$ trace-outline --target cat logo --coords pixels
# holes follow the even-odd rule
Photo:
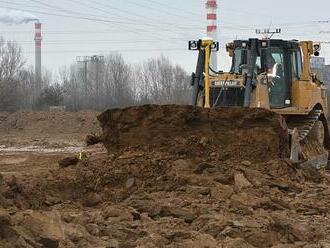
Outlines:
[[[222,81],[217,81],[213,82],[213,86],[216,87],[237,87],[241,85],[239,81],[227,80],[228,81],[220,80]]]

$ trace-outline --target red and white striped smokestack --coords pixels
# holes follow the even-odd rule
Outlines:
[[[207,22],[207,37],[209,37],[213,39],[214,41],[218,41],[218,34],[217,15],[217,10],[218,6],[217,4],[217,0],[207,0],[206,4]],[[217,52],[212,52],[211,57],[210,65],[212,69],[217,71]]]
[[[38,89],[41,89],[42,74],[41,71],[41,45],[42,41],[41,26],[42,25],[40,22],[36,22],[35,25],[35,76]]]

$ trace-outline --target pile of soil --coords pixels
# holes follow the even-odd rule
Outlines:
[[[109,110],[101,114],[98,118],[101,124],[103,131],[103,142],[108,151],[111,152],[131,147],[149,146],[152,149],[162,150],[175,149],[179,152],[180,148],[187,152],[198,156],[200,154],[206,156],[208,151],[222,151],[222,155],[228,153],[231,155],[235,154],[235,158],[248,158],[253,157],[258,160],[282,157],[287,157],[289,150],[289,146],[287,128],[281,116],[267,110],[261,109],[252,109],[248,108],[244,109],[237,108],[217,109],[208,110],[191,106],[183,106],[167,105],[163,106],[153,105],[149,105],[141,107],[134,107],[123,109],[119,109]],[[199,140],[201,145],[204,145],[205,149],[200,149],[200,146],[195,147],[193,140]]]
[[[100,132],[97,116],[100,113],[89,111],[91,112],[57,112],[45,111],[37,112],[33,111],[29,112],[21,111],[12,113],[0,112],[0,145],[11,146],[21,145],[53,147],[56,146],[60,147],[80,145],[82,144],[86,135],[92,133],[96,133]]]
[[[2,182],[0,216],[0,247],[81,247],[224,247],[228,248],[273,247],[330,247],[330,175],[285,159],[288,149],[287,134],[279,116],[269,111],[252,109],[224,109],[207,110],[183,106],[144,106],[125,109],[110,110],[98,116],[103,130],[102,140],[109,153],[92,155],[75,166],[53,170],[47,175],[28,180],[13,178]]]

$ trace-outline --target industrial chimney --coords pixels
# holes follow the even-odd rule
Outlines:
[[[40,90],[42,86],[41,84],[42,82],[41,63],[41,44],[42,40],[41,29],[41,24],[39,21],[35,23],[35,74],[36,86],[38,90]]]
[[[218,5],[217,4],[217,0],[207,0],[206,4],[207,22],[207,37],[209,37],[213,39],[214,41],[218,41],[218,35],[217,16],[217,9]],[[217,71],[217,52],[212,52],[211,57],[210,65],[213,70]]]

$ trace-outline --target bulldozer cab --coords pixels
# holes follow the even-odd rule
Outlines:
[[[312,54],[318,55],[313,47],[313,42],[299,42],[295,40],[290,41],[275,39],[250,39],[248,40],[237,40],[227,45],[227,50],[232,58],[232,63],[230,71],[226,73],[222,72],[215,72],[206,65],[211,49],[207,49],[207,44],[213,44],[212,41],[200,41],[194,50],[199,50],[199,56],[195,73],[193,73],[192,84],[194,86],[193,105],[210,105],[210,107],[260,107],[270,109],[284,109],[292,107],[299,111],[305,108],[306,115],[310,110],[310,106],[303,106],[301,99],[306,92],[303,88],[304,84],[299,82],[309,83],[313,87],[313,91],[320,91],[321,82],[317,81],[311,74],[309,60]],[[205,77],[209,77],[209,82],[206,88]],[[206,92],[208,87],[210,92]]]
[[[281,108],[291,106],[292,101],[291,96],[291,92],[292,82],[299,79],[302,72],[302,57],[300,48],[298,42],[294,41],[272,40],[258,40],[257,43],[256,51],[251,51],[251,43],[250,39],[245,41],[234,41],[233,46],[233,51],[232,66],[230,72],[234,74],[243,75],[248,73],[247,69],[253,66],[254,79],[261,74],[267,74],[268,78],[271,82],[269,82],[269,100],[271,108]],[[248,58],[248,53],[256,55],[254,60],[251,60],[253,64],[249,64],[250,60]]]

